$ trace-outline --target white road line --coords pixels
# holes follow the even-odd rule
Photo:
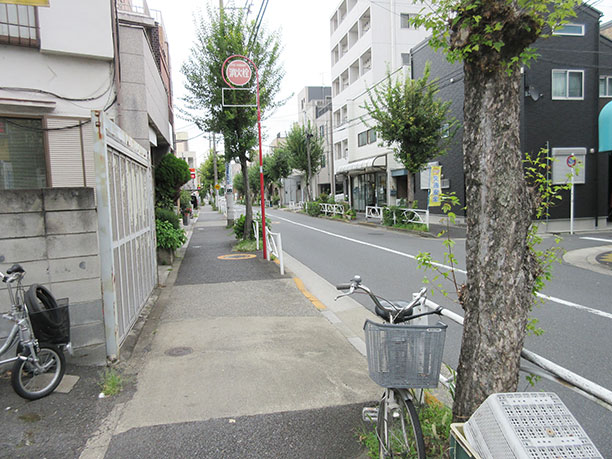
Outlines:
[[[597,241],[601,242],[605,242],[610,243],[612,244],[612,240],[608,239],[599,238],[591,237],[580,237],[580,239]]]
[[[381,246],[334,233],[314,227],[293,221],[279,216],[274,217],[286,222],[331,236],[384,251],[415,260],[416,256]],[[579,310],[591,313],[605,318],[612,319],[612,314],[575,303],[558,298],[538,293],[537,296],[546,300]],[[453,269],[449,266],[435,262],[434,265],[440,268],[449,270]],[[462,274],[467,274],[467,271],[455,267],[455,271]],[[585,239],[595,239],[593,238],[582,238]]]

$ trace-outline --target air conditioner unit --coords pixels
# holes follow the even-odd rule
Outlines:
[[[471,448],[483,459],[519,459],[596,458],[603,458],[578,422],[555,393],[546,393],[528,392],[526,393],[500,393],[489,396],[464,425],[464,433]]]

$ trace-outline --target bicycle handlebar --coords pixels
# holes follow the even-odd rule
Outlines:
[[[416,306],[425,304],[427,288],[423,287],[411,302],[403,306],[399,307],[395,304],[385,300],[384,305],[374,293],[366,286],[362,284],[361,277],[356,275],[349,284],[340,284],[335,287],[339,290],[349,290],[348,292],[337,296],[335,299],[339,299],[340,297],[352,295],[357,289],[363,291],[369,295],[376,307],[377,314],[387,320],[387,318],[380,314],[378,310],[386,312],[389,316],[389,321],[393,323],[399,317],[412,319],[432,314],[439,314],[443,308],[440,307],[432,311],[419,314],[415,316],[411,316],[412,311]]]

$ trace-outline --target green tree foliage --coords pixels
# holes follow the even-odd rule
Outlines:
[[[408,174],[408,201],[414,201],[412,175],[419,172],[425,164],[435,157],[444,154],[456,131],[457,121],[449,118],[448,113],[451,102],[444,102],[435,97],[438,91],[436,81],[430,81],[430,68],[427,64],[422,78],[414,80],[410,78],[395,78],[389,72],[384,83],[370,91],[369,98],[364,107],[376,123],[375,128],[384,144],[392,148],[396,158],[411,174]]]
[[[244,186],[244,181],[241,172],[237,172],[234,176],[232,181],[233,187],[233,191],[239,195],[240,196],[244,196],[245,189]]]
[[[533,293],[542,275],[542,263],[531,246],[531,219],[538,205],[538,199],[524,175],[520,137],[520,97],[521,83],[520,66],[536,56],[530,47],[537,38],[547,35],[569,17],[575,16],[574,10],[581,2],[576,0],[436,0],[426,6],[412,19],[415,26],[425,25],[432,33],[431,46],[443,49],[450,61],[462,59],[464,77],[463,144],[467,215],[466,261],[467,281],[460,289],[459,298],[465,312],[461,351],[457,373],[456,397],[453,407],[455,421],[465,421],[490,393],[515,391],[519,380],[519,362],[528,322],[528,316],[534,301]]]
[[[163,208],[172,209],[180,194],[180,190],[181,186],[188,182],[191,177],[188,164],[182,159],[178,158],[171,154],[166,154],[155,168],[155,190],[156,206]]]
[[[224,157],[221,155],[217,155],[217,162],[218,166],[217,175],[217,180],[214,179],[214,159],[213,154],[209,154],[205,161],[201,164],[197,170],[197,173],[203,188],[206,190],[210,190],[217,183],[223,178],[224,174],[223,167],[220,166],[224,164]]]
[[[257,65],[260,85],[260,107],[264,117],[282,103],[275,100],[284,74],[279,62],[280,50],[280,41],[277,32],[269,33],[263,25],[254,30],[256,24],[249,21],[242,9],[221,10],[220,15],[210,7],[206,18],[200,16],[197,20],[197,36],[189,58],[181,69],[186,78],[186,89],[188,94],[184,99],[187,109],[187,117],[198,125],[200,129],[223,134],[226,152],[226,160],[235,159],[240,162],[245,189],[248,189],[248,161],[252,160],[250,153],[258,144],[257,121],[257,109],[249,107],[222,107],[222,88],[227,87],[221,73],[222,66],[225,60],[232,55],[246,55]],[[250,83],[252,91],[250,95],[243,91],[226,93],[229,98],[248,97],[252,103],[255,99],[255,69],[251,69],[253,76]],[[252,209],[250,196],[246,194],[245,238],[251,233]]]
[[[259,163],[251,163],[248,168],[248,178],[249,188],[251,192],[252,197],[258,197],[260,194],[260,182]]]
[[[278,155],[286,155],[288,159],[288,163],[291,168],[303,171],[306,183],[307,197],[309,201],[312,197],[310,189],[311,178],[318,173],[321,168],[324,154],[323,145],[324,139],[317,134],[313,126],[309,123],[305,126],[294,124],[288,134],[284,143],[276,149],[281,151]]]

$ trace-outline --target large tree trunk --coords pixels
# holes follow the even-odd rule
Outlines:
[[[518,383],[520,353],[524,341],[527,319],[533,300],[532,292],[533,282],[533,258],[526,243],[526,239],[531,220],[531,201],[524,178],[519,132],[520,105],[519,101],[520,75],[517,69],[511,76],[503,70],[487,73],[473,64],[465,63],[464,139],[463,144],[466,180],[467,230],[466,250],[467,284],[461,295],[465,316],[455,401],[453,411],[455,421],[465,421],[491,393],[515,391]]]
[[[246,190],[244,194],[245,198],[245,219],[244,226],[243,239],[249,239],[252,232],[252,199],[250,190],[249,185],[248,172],[248,168],[247,159],[245,155],[241,155],[240,158],[241,170],[243,178],[244,190]]]
[[[409,171],[408,170],[406,183],[407,185],[407,192],[406,207],[411,208],[415,207],[414,205],[413,207],[414,197],[414,188],[413,181],[414,183],[413,173]]]

